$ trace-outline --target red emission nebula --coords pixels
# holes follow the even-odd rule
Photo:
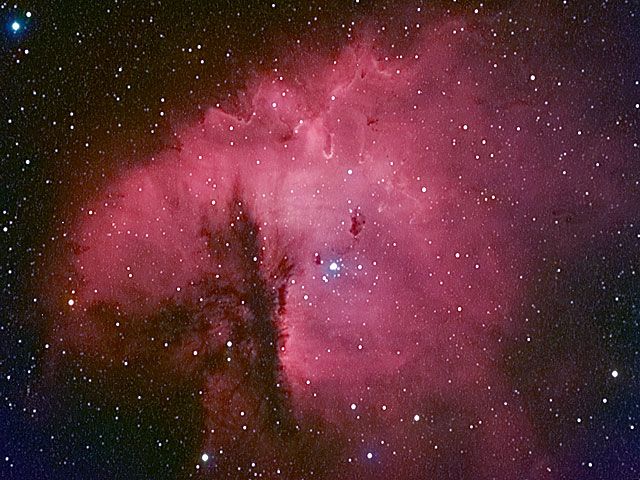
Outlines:
[[[535,268],[541,247],[550,249],[556,259],[569,258],[593,232],[615,222],[619,213],[599,206],[624,203],[624,195],[605,171],[599,176],[573,166],[584,152],[602,156],[604,147],[568,127],[556,129],[559,117],[566,127],[588,107],[577,88],[549,87],[566,81],[560,72],[545,71],[544,58],[499,58],[492,53],[489,30],[461,19],[432,24],[409,42],[381,45],[365,34],[331,56],[311,53],[276,70],[257,75],[239,98],[176,127],[175,144],[134,167],[119,170],[84,206],[73,222],[67,249],[54,261],[61,281],[47,287],[56,311],[64,310],[50,326],[48,364],[53,376],[71,362],[101,380],[99,395],[121,405],[147,401],[175,403],[188,396],[193,405],[193,448],[182,472],[207,478],[372,478],[555,478],[548,445],[543,444],[499,362],[506,341],[527,333],[529,271]],[[541,225],[556,225],[543,236],[554,245],[541,246]],[[588,209],[589,222],[574,220]],[[615,146],[608,145],[606,154],[616,159]]]

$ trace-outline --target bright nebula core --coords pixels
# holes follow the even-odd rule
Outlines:
[[[33,295],[37,298],[39,342],[38,369],[22,404],[41,413],[36,427],[67,439],[51,455],[48,478],[120,478],[515,479],[636,478],[639,473],[636,409],[628,406],[637,382],[638,207],[637,79],[601,62],[600,33],[570,32],[548,11],[535,14],[523,28],[498,9],[483,16],[476,5],[458,13],[409,6],[380,24],[366,18],[349,30],[349,39],[330,51],[301,47],[267,68],[256,68],[237,91],[221,99],[211,84],[209,105],[180,115],[148,155],[108,163],[96,188],[76,187],[64,193],[74,206],[63,210],[64,235],[47,244]],[[605,39],[637,62],[639,52],[608,32]],[[580,47],[587,61],[574,56]]]

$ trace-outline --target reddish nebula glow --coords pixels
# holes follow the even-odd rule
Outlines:
[[[462,19],[438,24],[407,45],[381,47],[363,37],[331,58],[311,57],[255,79],[240,106],[211,108],[198,120],[178,128],[174,147],[160,152],[142,165],[122,171],[88,203],[76,220],[69,250],[58,262],[71,272],[56,298],[68,313],[51,328],[50,341],[110,380],[111,395],[124,395],[129,376],[139,379],[133,390],[193,389],[203,412],[199,444],[187,469],[220,473],[254,461],[264,466],[264,476],[313,474],[318,478],[554,478],[546,450],[537,448],[531,422],[499,365],[505,339],[526,333],[527,272],[536,267],[541,225],[558,225],[544,237],[558,240],[553,253],[560,259],[579,246],[578,233],[613,219],[597,206],[609,203],[615,191],[609,178],[575,170],[571,159],[595,146],[573,140],[576,132],[556,132],[553,144],[546,140],[552,119],[540,118],[539,106],[551,99],[562,116],[573,117],[582,99],[570,89],[547,94],[551,74],[533,60],[525,66],[507,57],[494,69],[486,32]],[[203,451],[211,456],[206,466],[200,460]],[[517,84],[517,95],[503,86]],[[588,208],[589,223],[579,221]],[[571,187],[562,170],[571,172]]]

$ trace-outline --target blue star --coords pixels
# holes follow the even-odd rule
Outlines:
[[[28,29],[32,16],[32,12],[29,11],[25,12],[16,12],[10,17],[8,22],[4,25],[7,30],[12,34],[19,36],[23,35]]]

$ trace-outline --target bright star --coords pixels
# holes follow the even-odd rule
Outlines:
[[[209,458],[209,455],[207,453],[203,453],[201,457],[201,458],[203,462],[207,462]]]
[[[337,271],[338,269],[338,264],[336,262],[332,262],[329,266],[329,269],[332,271]]]
[[[15,32],[16,32],[21,29],[21,25],[18,21],[14,21],[11,25],[11,29]]]

